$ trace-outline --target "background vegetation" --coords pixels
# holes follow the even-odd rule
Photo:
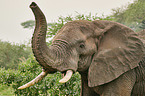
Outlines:
[[[28,82],[36,77],[42,70],[38,63],[35,59],[31,51],[31,47],[25,44],[12,44],[8,42],[6,42],[0,41],[0,92],[1,96],[6,95],[11,96],[15,95],[20,96],[67,96],[79,96],[80,94],[80,77],[79,73],[75,73],[69,82],[65,83],[66,84],[61,84],[58,82],[62,77],[61,73],[58,72],[54,74],[50,74],[40,82],[39,83],[32,86],[23,90],[17,90],[18,87]],[[86,20],[90,21],[95,20],[109,20],[118,22],[123,24],[131,28],[137,32],[143,29],[145,29],[145,15],[144,17],[145,9],[145,1],[143,0],[135,0],[134,3],[129,4],[120,8],[113,9],[112,14],[113,15],[107,16],[103,16],[98,17],[97,14],[93,16],[92,17],[91,13],[87,15],[81,14],[79,14],[75,16],[59,17],[57,22],[53,23],[48,23],[48,27],[47,38],[48,38],[52,38],[61,27],[67,22],[75,20]],[[33,19],[22,23],[21,24],[24,28],[33,29],[35,24]],[[48,46],[51,44],[51,40],[49,39]],[[7,90],[7,92],[4,91]]]
[[[134,0],[134,3],[129,4],[125,6],[119,7],[121,8],[112,9],[113,13],[112,16],[114,17],[115,21],[123,24],[126,25],[131,28],[135,31],[137,32],[143,29],[145,29],[145,0]]]
[[[0,67],[5,67],[5,69],[11,68],[12,69],[17,69],[18,64],[21,60],[21,58],[25,58],[27,59],[31,52],[30,47],[26,46],[28,45],[23,44],[19,45],[21,44],[12,44],[8,42],[2,42],[0,39]]]

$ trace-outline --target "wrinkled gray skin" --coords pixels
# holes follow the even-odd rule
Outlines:
[[[145,61],[144,48],[143,43],[133,31],[125,26],[118,23],[107,21],[103,21],[97,20],[92,22],[83,20],[69,22],[63,26],[53,39],[52,45],[48,48],[45,41],[47,26],[46,22],[45,17],[37,5],[33,2],[30,6],[35,16],[36,21],[36,25],[32,41],[32,47],[34,55],[39,63],[43,68],[43,69],[49,73],[53,73],[57,71],[64,72],[68,70],[72,70],[74,72],[78,71],[81,75],[81,96],[143,96],[145,87],[145,77],[144,79],[145,73],[145,67],[144,59]]]

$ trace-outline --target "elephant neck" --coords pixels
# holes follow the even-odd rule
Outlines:
[[[84,71],[86,72],[80,72],[81,76],[81,96],[101,96],[99,95],[93,90],[94,89],[88,86],[88,71]]]

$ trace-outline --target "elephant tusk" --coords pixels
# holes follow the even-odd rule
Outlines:
[[[68,70],[66,73],[66,75],[58,82],[63,83],[64,83],[68,81],[71,77],[73,73],[73,71],[72,70]]]
[[[43,79],[48,73],[44,71],[42,71],[36,78],[24,85],[19,87],[18,89],[24,89],[33,85],[37,83]]]

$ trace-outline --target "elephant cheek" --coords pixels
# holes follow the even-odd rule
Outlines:
[[[77,59],[70,58],[69,60],[69,64],[71,68],[75,71],[78,69],[78,60],[80,59],[76,58]]]
[[[69,70],[73,70],[75,73],[77,71],[78,67],[79,56],[77,52],[74,50],[70,52],[71,54],[64,55],[66,56],[62,59],[60,60],[64,61],[60,64],[58,65],[60,66],[57,66],[58,71],[63,72]]]
[[[78,68],[79,55],[76,54],[71,56],[67,59],[68,61],[67,65],[69,66],[69,69],[71,69],[75,71],[76,72]]]
[[[81,72],[88,70],[89,67],[91,63],[93,56],[94,55],[90,56],[80,56],[80,59],[78,63],[78,71]]]

